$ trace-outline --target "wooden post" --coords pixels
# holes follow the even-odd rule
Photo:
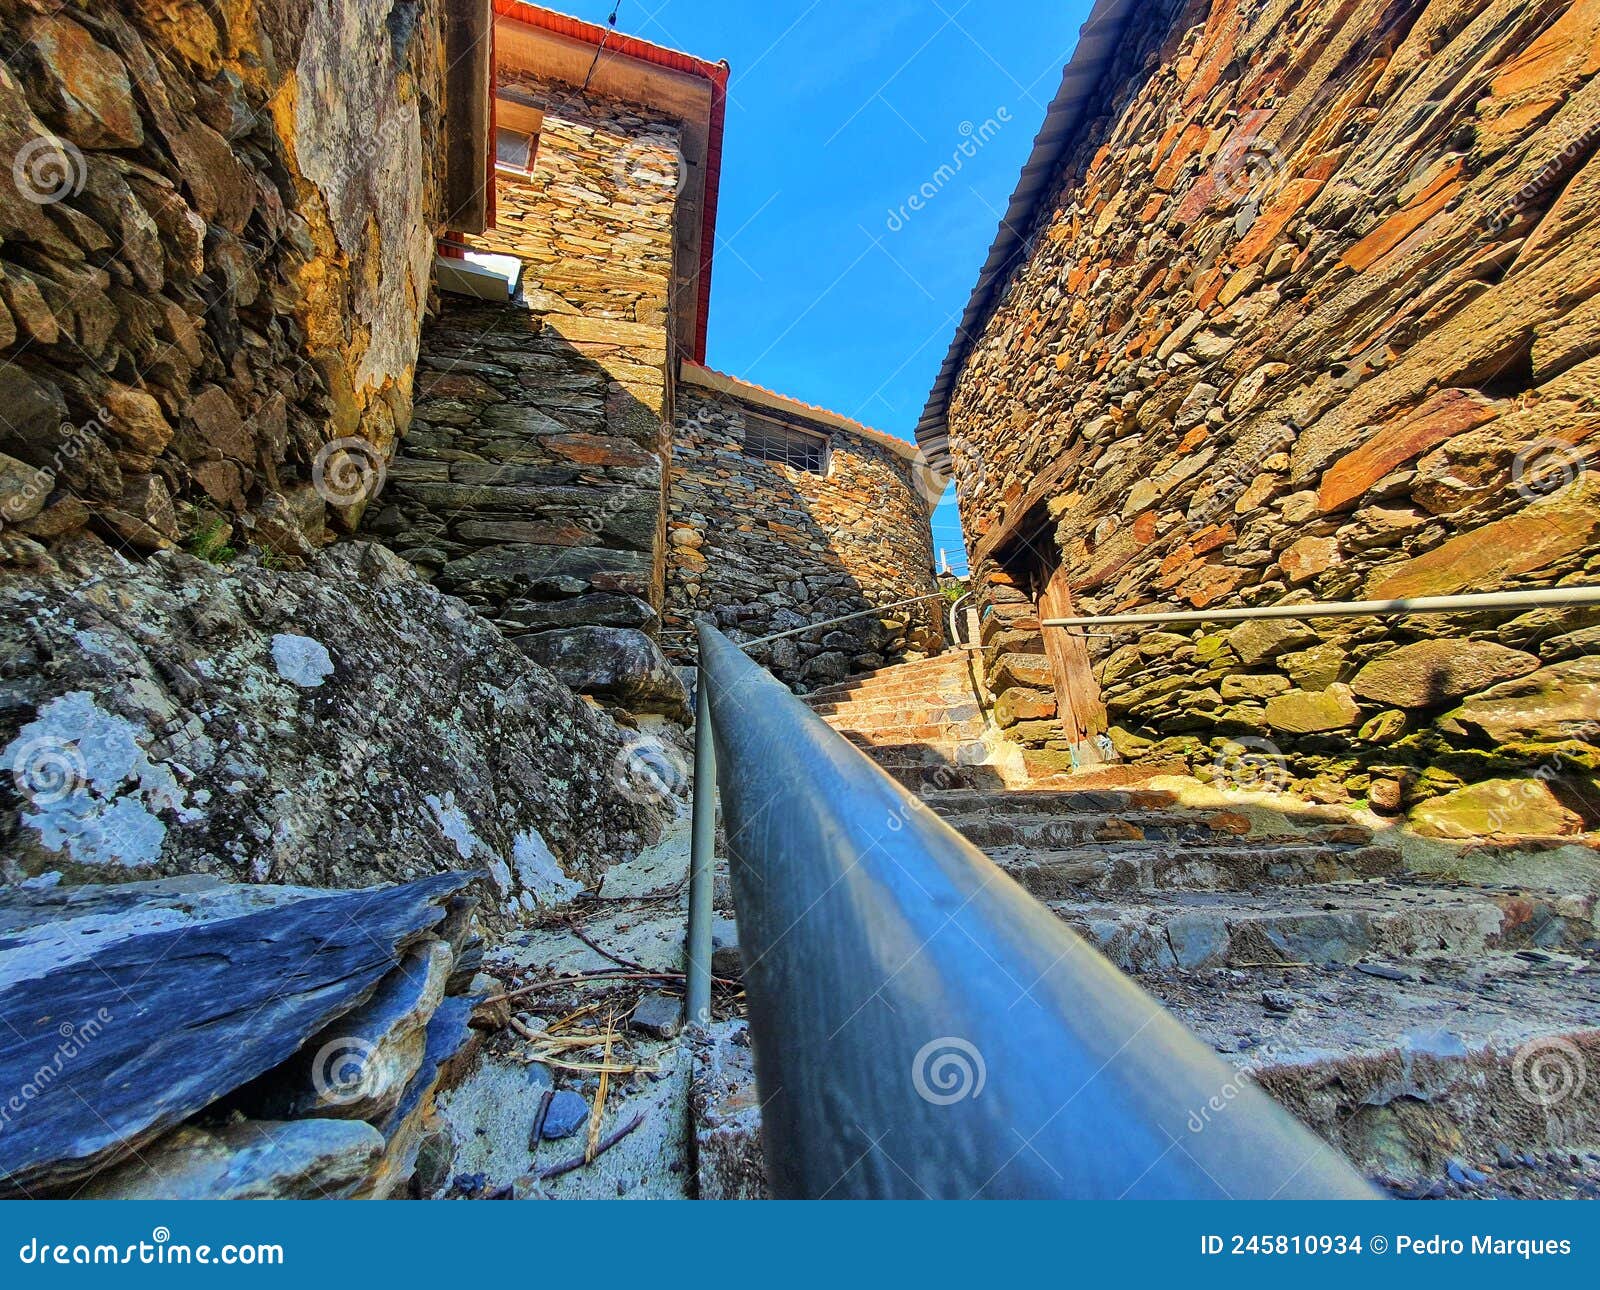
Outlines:
[[[1054,679],[1058,704],[1058,720],[1066,737],[1072,743],[1080,766],[1101,764],[1107,758],[1094,739],[1107,729],[1106,714],[1084,636],[1072,629],[1041,627],[1041,632]],[[1058,563],[1051,572],[1037,601],[1040,619],[1074,616],[1074,604],[1064,565]]]

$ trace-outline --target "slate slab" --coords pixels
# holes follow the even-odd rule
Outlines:
[[[0,895],[0,1013],[9,1023],[0,1036],[0,1089],[9,1090],[0,1112],[0,1195],[35,1195],[69,1185],[106,1167],[232,1090],[289,1058],[311,1035],[367,998],[417,937],[441,923],[444,902],[476,876],[457,872],[389,888],[335,893],[264,887],[174,889],[170,884],[132,884],[116,889],[6,889]]]

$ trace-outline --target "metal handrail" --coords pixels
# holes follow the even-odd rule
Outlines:
[[[712,903],[714,886],[715,792],[715,751],[711,733],[711,721],[705,706],[707,692],[702,671],[697,673],[695,704],[695,771],[691,838],[690,897],[686,950],[686,1010],[692,1024],[704,1026],[710,1023],[712,935]],[[943,597],[942,591],[858,611],[736,644],[740,650],[859,618]],[[709,625],[708,620],[697,620],[697,631]]]
[[[698,748],[716,749],[696,764],[695,795],[708,831],[715,767],[725,816],[771,1188],[779,1197],[1260,1197],[1369,1198],[1375,1195],[1344,1159],[1228,1066],[1150,997],[703,619],[699,625]],[[709,847],[699,885],[691,881],[691,1013],[698,1018],[696,988],[709,1000]]]
[[[879,614],[928,600],[942,598],[944,593],[936,592],[891,603],[887,605],[871,607],[858,611],[749,640],[738,642],[739,648],[746,649],[780,639],[835,625],[863,617]]]
[[[1039,625],[1052,627],[1174,625],[1335,616],[1382,616],[1430,613],[1450,613],[1477,610],[1520,612],[1526,609],[1600,603],[1600,586],[1558,586],[1528,590],[1359,601],[1308,602],[1299,604],[1280,603],[1247,608],[1096,615],[1041,619]]]
[[[947,623],[949,631],[949,643],[952,648],[964,648],[968,643],[961,640],[961,635],[957,625],[958,621],[957,612],[962,603],[971,598],[974,593],[970,591],[962,593],[954,600],[950,604],[947,610]]]

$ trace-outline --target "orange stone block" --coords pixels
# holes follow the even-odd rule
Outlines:
[[[1600,506],[1574,504],[1539,506],[1456,536],[1430,551],[1380,571],[1368,581],[1367,594],[1370,598],[1395,598],[1494,590],[1512,576],[1537,570],[1600,540]]]
[[[1189,544],[1185,543],[1168,554],[1161,562],[1158,572],[1162,578],[1169,578],[1174,574],[1184,569],[1194,558],[1195,554],[1193,549]]]
[[[1469,390],[1445,389],[1429,397],[1417,409],[1394,424],[1383,426],[1359,447],[1337,460],[1324,474],[1319,487],[1318,504],[1323,512],[1336,510],[1358,498],[1385,475],[1437,445],[1498,415],[1501,405]]]
[[[1563,15],[1530,44],[1522,53],[1510,60],[1490,87],[1495,98],[1515,97],[1559,79],[1586,77],[1600,69],[1600,0],[1575,0]]]
[[[1434,215],[1447,206],[1460,190],[1461,163],[1457,162],[1444,171],[1406,207],[1380,224],[1346,252],[1340,263],[1363,272],[1379,259],[1397,247]]]
[[[1234,263],[1242,267],[1254,262],[1274,248],[1287,225],[1320,192],[1324,181],[1320,179],[1297,179],[1285,185],[1278,195],[1262,210],[1246,235],[1235,248],[1232,256]]]
[[[1197,309],[1207,310],[1215,301],[1228,276],[1220,269],[1214,267],[1205,273],[1196,281],[1194,304]]]
[[[1203,608],[1231,592],[1243,578],[1241,571],[1218,565],[1204,565],[1189,582],[1180,589],[1179,594],[1195,608]]]
[[[1153,182],[1155,187],[1163,192],[1171,192],[1180,171],[1190,158],[1205,147],[1210,138],[1210,130],[1198,124],[1191,124],[1184,129],[1173,151],[1157,172]]]

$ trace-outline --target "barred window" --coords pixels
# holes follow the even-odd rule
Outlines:
[[[824,436],[801,430],[777,421],[752,415],[747,412],[745,416],[744,451],[762,460],[776,462],[825,477],[828,470],[828,442]]]

